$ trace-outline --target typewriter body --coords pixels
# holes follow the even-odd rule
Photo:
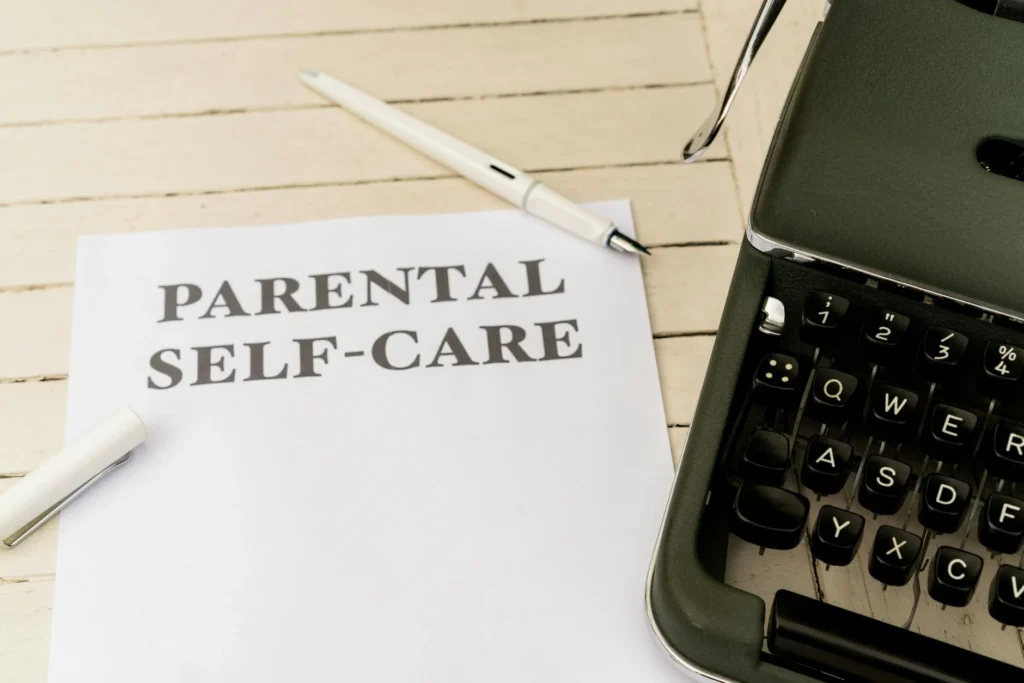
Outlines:
[[[790,683],[820,681],[1024,682],[1024,465],[1024,23],[956,0],[832,0],[795,78],[764,167],[709,367],[652,562],[647,589],[648,617],[656,638],[682,670],[716,681]],[[722,104],[684,154],[696,155],[713,137],[744,74],[782,3],[766,0]],[[756,576],[760,596],[733,586],[740,575]]]

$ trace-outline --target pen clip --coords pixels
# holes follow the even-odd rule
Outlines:
[[[738,91],[758,51],[771,29],[785,4],[785,0],[764,0],[747,38],[729,81],[719,101],[706,120],[686,144],[682,153],[683,162],[692,162],[701,156],[714,140],[722,126]]]
[[[59,500],[25,525],[0,542],[8,548],[14,548],[31,535],[104,476],[126,462],[132,456],[133,450],[129,452],[94,475],[68,494]]]

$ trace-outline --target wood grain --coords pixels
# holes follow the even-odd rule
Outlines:
[[[53,599],[53,577],[42,577],[37,580],[26,581],[20,580],[11,582],[0,580],[0,668],[0,683],[41,683],[46,680],[49,652],[51,610]]]
[[[549,21],[571,18],[686,11],[696,8],[696,0],[517,0],[513,2],[481,2],[477,0],[434,0],[428,3],[411,0],[375,0],[371,2],[338,2],[334,0],[305,0],[293,3],[252,0],[223,0],[219,2],[189,0],[167,3],[156,0],[106,0],[102,3],[77,2],[73,0],[35,0],[29,4],[7,0],[2,5],[4,21],[0,23],[0,51],[44,49],[106,45],[131,45],[162,42],[206,41],[216,39],[243,39],[255,36],[374,31],[381,32],[415,27]]]
[[[91,198],[221,192],[241,189],[287,187],[448,176],[452,174],[338,108],[260,112],[197,117],[136,120],[0,129],[0,149],[4,150],[5,163],[0,166],[0,204]],[[714,99],[711,85],[639,90],[413,104],[403,109],[527,171],[633,164],[674,162],[683,137]]]
[[[278,224],[354,216],[434,213],[508,208],[506,202],[460,178],[234,192],[220,194],[21,205],[0,207],[0,290],[73,281],[75,238],[85,234],[115,234],[179,228]],[[650,246],[739,240],[742,234],[741,219],[729,163],[704,163],[689,165],[675,163],[663,165],[590,169],[537,174],[542,181],[567,196],[583,201],[630,197],[639,239]]]
[[[0,477],[27,473],[45,458],[59,450],[64,442],[64,422],[67,382],[63,380],[42,382],[38,381],[0,384]],[[0,577],[5,575],[0,569]]]
[[[309,66],[337,76],[382,99],[407,101],[646,86],[652,84],[709,82],[711,74],[695,13],[584,21],[454,28],[380,34],[320,35],[184,45],[139,46],[118,49],[46,52],[0,56],[0,124],[178,115],[244,110],[326,106],[327,101],[298,82],[297,70]]]

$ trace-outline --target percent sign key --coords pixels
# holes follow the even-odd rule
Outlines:
[[[1009,343],[989,342],[986,347],[984,363],[986,372],[991,378],[1005,382],[1016,382],[1024,371],[1024,353],[1020,348]]]

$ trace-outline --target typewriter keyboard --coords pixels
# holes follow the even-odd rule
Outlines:
[[[840,606],[1021,666],[1019,629],[1024,622],[1024,328],[969,308],[940,302],[917,292],[790,264],[776,271],[765,297],[771,318],[752,334],[730,416],[731,431],[725,436],[719,476],[733,500],[729,515],[730,533],[747,544],[743,571],[771,574],[772,565],[785,566],[784,553],[810,554],[816,585],[802,593],[849,603]],[[866,597],[849,599],[843,586],[857,587]],[[1012,645],[988,643],[995,633]]]

